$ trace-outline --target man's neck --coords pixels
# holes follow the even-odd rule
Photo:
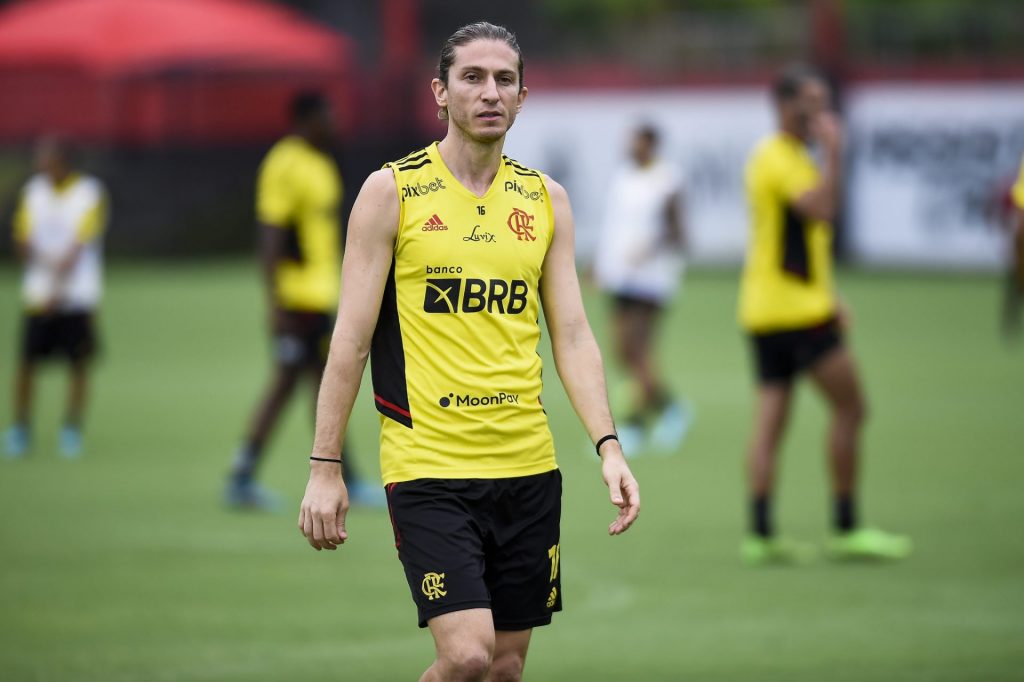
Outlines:
[[[490,143],[484,143],[471,140],[456,132],[450,131],[438,146],[438,150],[445,164],[454,177],[466,188],[478,195],[483,195],[490,187],[500,167],[504,136]]]
[[[795,127],[783,125],[780,125],[779,129],[779,133],[783,136],[805,146],[809,144],[808,140],[806,140],[796,131]]]
[[[320,151],[326,151],[326,145],[316,140],[307,132],[300,129],[295,129],[292,134],[300,139],[310,146]]]

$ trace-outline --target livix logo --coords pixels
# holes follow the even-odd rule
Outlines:
[[[508,226],[512,232],[516,234],[518,240],[523,241],[534,241],[537,239],[533,234],[534,227],[532,223],[535,217],[518,208],[514,208],[507,221]]]
[[[433,214],[426,222],[421,229],[426,232],[437,231],[445,231],[449,229],[439,217],[437,214]]]
[[[410,184],[405,185],[402,190],[402,199],[404,202],[407,198],[424,196],[430,193],[445,190],[443,179],[436,177],[435,180],[425,184],[422,183]]]
[[[448,408],[454,403],[456,407],[473,407],[510,404],[516,406],[519,402],[519,394],[515,394],[499,392],[493,395],[477,396],[468,394],[458,395],[451,393],[440,398],[439,405],[443,408]]]
[[[429,572],[425,574],[421,583],[421,590],[426,597],[431,601],[446,596],[447,592],[444,589],[444,583],[445,573]]]
[[[495,243],[496,239],[495,234],[481,230],[481,225],[475,225],[469,235],[463,237],[463,241],[470,242]]]

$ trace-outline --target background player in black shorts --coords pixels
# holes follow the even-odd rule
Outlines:
[[[749,244],[740,294],[740,322],[751,338],[757,374],[757,411],[749,457],[750,533],[741,546],[741,557],[749,563],[795,562],[810,556],[812,548],[775,535],[771,510],[777,456],[789,414],[795,380],[807,371],[832,411],[828,443],[835,510],[833,533],[827,544],[827,553],[836,558],[900,558],[909,554],[910,540],[860,525],[856,511],[857,475],[860,439],[867,406],[854,358],[843,342],[842,328],[847,317],[835,294],[832,276],[832,222],[837,215],[842,187],[843,137],[838,119],[830,110],[830,91],[824,79],[810,68],[796,65],[783,72],[773,87],[779,130],[757,144],[746,169],[746,184],[752,219]],[[807,147],[817,144],[823,159],[820,169]]]
[[[277,497],[256,482],[256,471],[269,438],[282,411],[301,379],[310,378],[314,392],[318,390],[327,357],[340,276],[341,239],[340,210],[343,183],[329,151],[333,130],[330,106],[318,92],[297,94],[292,104],[293,132],[278,142],[268,153],[260,169],[257,185],[257,216],[261,237],[261,259],[266,283],[275,357],[274,375],[253,416],[250,428],[237,454],[224,495],[228,505],[241,508],[273,508]],[[346,460],[347,474],[353,477],[353,498],[360,503],[383,505],[383,497],[378,487],[361,484],[350,462]]]
[[[27,454],[31,445],[30,417],[35,373],[40,362],[57,357],[68,360],[70,371],[68,401],[59,443],[61,454],[72,459],[82,452],[82,429],[89,379],[89,365],[97,347],[94,318],[101,296],[102,261],[101,238],[107,220],[107,202],[104,188],[98,179],[75,171],[68,142],[56,137],[47,137],[37,144],[35,162],[38,171],[24,187],[14,219],[14,237],[16,249],[24,265],[22,296],[25,309],[21,355],[15,381],[14,424],[6,431],[5,444],[8,456],[17,457]]]

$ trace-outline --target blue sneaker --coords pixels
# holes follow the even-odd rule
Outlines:
[[[59,441],[60,454],[67,459],[78,459],[82,454],[83,444],[82,431],[76,426],[66,425],[60,430]]]
[[[4,435],[5,449],[6,456],[11,459],[20,458],[26,455],[29,449],[30,443],[30,436],[28,428],[24,425],[16,424],[9,427]]]
[[[627,423],[617,429],[618,440],[624,456],[629,459],[639,456],[644,449],[646,437],[644,429],[641,425]]]
[[[674,401],[665,407],[659,416],[652,430],[651,437],[654,448],[661,454],[669,455],[677,452],[684,441],[693,423],[695,414],[691,404],[684,400],[678,402]]]
[[[352,506],[356,506],[372,508],[383,508],[387,506],[387,500],[386,495],[382,487],[373,485],[358,480],[346,484],[349,496],[349,501]]]
[[[229,481],[224,494],[226,505],[232,509],[270,512],[276,511],[280,506],[280,496],[251,479],[241,480],[233,476]]]

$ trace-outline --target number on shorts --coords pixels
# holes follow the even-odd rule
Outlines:
[[[550,582],[554,582],[558,576],[560,555],[560,544],[556,544],[549,548],[548,553],[551,563]]]

